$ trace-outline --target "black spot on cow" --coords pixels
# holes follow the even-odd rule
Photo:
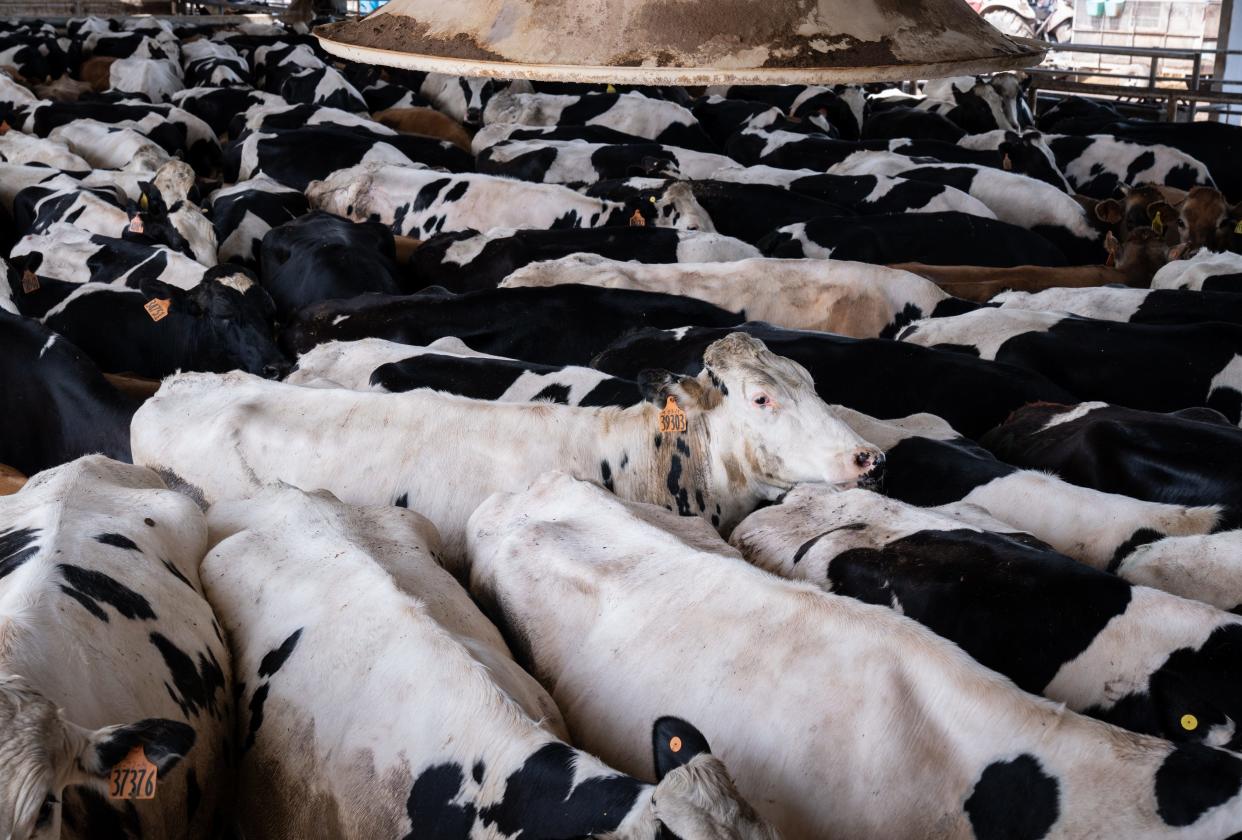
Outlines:
[[[119,614],[128,619],[154,620],[156,615],[145,598],[104,573],[67,564],[61,564],[57,567],[65,581],[60,587],[63,592],[76,600],[89,611],[104,622],[110,621],[108,615],[99,605],[99,601],[112,606]]]
[[[799,563],[810,549],[814,547],[823,537],[840,530],[861,530],[867,527],[866,523],[861,522],[857,523],[851,523],[827,530],[809,539],[800,545],[793,557],[792,563],[795,565]]]
[[[706,503],[702,493],[701,489],[696,488],[695,493],[695,500],[700,512],[706,512]]]
[[[709,378],[711,382],[723,395],[727,396],[729,392],[727,387],[723,381],[710,369],[708,369]]]
[[[964,806],[970,820],[976,840],[1035,840],[1045,837],[1060,816],[1058,781],[1044,772],[1038,760],[1033,755],[1023,754],[1009,762],[996,762],[985,768]]]
[[[1138,183],[1140,174],[1149,169],[1154,165],[1156,160],[1154,152],[1149,150],[1140,154],[1131,161],[1128,167],[1124,180],[1128,184],[1134,184]]]
[[[687,489],[681,486],[682,468],[681,458],[674,454],[671,458],[666,484],[668,491],[673,497],[677,505],[677,510],[680,516],[692,516]]]
[[[1140,528],[1127,540],[1116,549],[1107,567],[1107,572],[1115,572],[1125,558],[1135,551],[1140,546],[1145,545],[1165,537],[1162,533],[1149,528]]]
[[[406,840],[466,840],[469,836],[475,820],[476,810],[472,802],[453,803],[460,793],[464,778],[461,768],[454,764],[443,764],[430,767],[423,771],[415,781],[407,801],[407,810],[413,830],[406,836]]]
[[[481,760],[475,762],[472,769],[472,777],[477,785],[482,783],[485,769],[485,763]]]
[[[624,452],[619,466],[619,470],[624,470],[628,466],[629,462],[628,452]]]
[[[256,689],[248,704],[249,718],[247,734],[242,749],[243,753],[249,750],[254,744],[257,734],[263,723],[263,717],[264,705],[269,693],[270,683],[264,683]]]
[[[576,751],[562,743],[549,743],[530,756],[523,765],[506,779],[501,801],[480,810],[480,815],[486,825],[495,825],[502,834],[545,837],[577,837],[607,834],[614,831],[633,806],[643,787],[637,779],[619,775],[585,779],[575,786]]]
[[[152,518],[144,518],[144,524],[150,527],[155,527],[155,522]]]
[[[661,433],[656,433],[654,436],[654,446],[656,449],[660,449],[662,445],[663,441],[663,437]]]
[[[553,383],[547,386],[535,395],[533,401],[543,401],[564,404],[568,404],[570,389],[567,385]]]
[[[901,329],[923,317],[921,309],[912,303],[906,303],[902,310],[894,315],[893,320],[880,331],[880,338],[893,338]]]
[[[576,228],[580,226],[580,216],[576,210],[570,210],[553,221],[549,228],[553,230],[568,229]]]
[[[444,195],[444,202],[449,203],[456,202],[463,198],[469,186],[468,182],[461,181]]]
[[[972,345],[968,345],[949,343],[935,344],[935,349],[948,351],[974,357],[980,357],[980,353],[978,348]]]
[[[711,522],[714,527],[719,528],[720,524],[720,518],[719,514],[713,513],[711,516]]]
[[[615,490],[612,474],[611,466],[607,460],[603,460],[600,467],[601,471],[602,482],[605,488],[611,492]]]
[[[95,540],[104,544],[127,550],[136,551],[140,551],[139,547],[130,539],[120,534],[114,533],[104,533],[94,537]]]
[[[1164,179],[1164,185],[1175,188],[1188,191],[1199,184],[1198,173],[1192,165],[1184,163],[1174,167],[1167,172]]]
[[[1217,410],[1235,424],[1242,421],[1242,393],[1232,388],[1224,387],[1219,387],[1211,392],[1207,401],[1208,407]]]
[[[85,786],[76,786],[66,791],[66,803],[61,812],[67,826],[72,821],[76,823],[80,819],[83,824],[80,829],[80,836],[86,836],[96,840],[128,840],[142,836],[140,819],[132,802],[123,803],[129,808],[120,808],[120,802],[115,809],[103,795]],[[80,807],[73,807],[75,797]]]
[[[199,653],[197,663],[174,643],[158,632],[152,632],[149,638],[163,658],[173,680],[172,685],[165,684],[171,696],[187,717],[205,711],[215,716],[219,716],[220,706],[217,696],[223,690],[225,683],[223,671],[211,650]]]
[[[284,664],[297,646],[302,632],[302,627],[284,640],[281,645],[267,653],[260,662],[258,673],[260,677],[269,677],[277,672]]]
[[[1239,793],[1242,782],[1242,760],[1235,755],[1200,744],[1180,744],[1170,753],[1155,774],[1155,790],[1158,814],[1166,824],[1179,827],[1192,825],[1211,809],[1228,801]]]
[[[442,179],[438,179],[427,184],[420,189],[413,203],[413,211],[416,213],[427,209],[436,201],[440,194],[452,181],[447,178]]]
[[[161,562],[165,569],[171,573],[175,577],[193,591],[197,592],[197,591],[191,582],[179,571],[175,565],[168,561],[161,559]]]
[[[679,436],[675,438],[675,447],[678,452],[688,457],[690,454],[690,449],[684,437]]]
[[[400,507],[408,509],[409,505],[408,500],[408,493],[403,493],[395,500],[394,505]]]
[[[0,532],[0,580],[18,568],[38,552],[37,540],[40,529],[28,528],[10,529]]]

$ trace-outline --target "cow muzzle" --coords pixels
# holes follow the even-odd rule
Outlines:
[[[858,471],[857,487],[871,488],[879,486],[884,476],[886,457],[880,449],[869,447],[857,449],[853,456],[853,463]]]

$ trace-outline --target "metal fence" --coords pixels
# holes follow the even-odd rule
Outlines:
[[[1222,79],[1218,74],[1202,72],[1205,65],[1223,69],[1227,55],[1242,55],[1242,50],[1154,48],[1088,44],[1049,44],[1049,57],[1040,67],[1027,71],[1031,77],[1029,93],[1033,108],[1041,91],[1108,98],[1131,103],[1155,106],[1167,121],[1189,121],[1197,118],[1220,119],[1242,114],[1242,79]],[[1130,58],[1130,70],[1141,68],[1142,72],[1120,72],[1095,65],[1083,66],[1075,61],[1074,54],[1120,56]],[[1176,75],[1162,75],[1162,63],[1170,61],[1188,62],[1189,73]]]

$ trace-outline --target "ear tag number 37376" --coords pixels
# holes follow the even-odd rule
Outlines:
[[[109,797],[114,800],[150,800],[155,798],[157,786],[157,767],[147,759],[142,746],[137,746],[120,762],[114,766],[109,775]]]

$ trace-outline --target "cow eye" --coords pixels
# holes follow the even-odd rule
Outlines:
[[[45,827],[50,824],[55,807],[58,801],[54,795],[48,794],[41,807],[36,820],[35,827],[40,828]]]
[[[1187,225],[1185,219],[1179,219],[1178,222],[1178,226],[1181,228],[1185,228]]]

